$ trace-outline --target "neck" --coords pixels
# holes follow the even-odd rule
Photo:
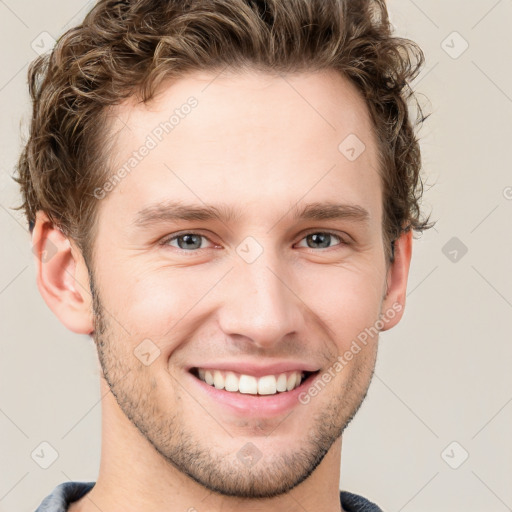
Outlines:
[[[105,381],[101,378],[102,408],[102,448],[100,468],[96,484],[90,492],[69,507],[69,512],[96,512],[100,510],[123,510],[127,512],[142,510],[146,512],[172,512],[185,511],[232,512],[240,510],[266,512],[302,512],[306,510],[320,510],[328,512],[340,512],[339,485],[341,449],[341,438],[335,442],[314,472],[304,481],[286,494],[269,499],[248,499],[225,496],[211,492],[168,463],[141,434],[120,409]]]

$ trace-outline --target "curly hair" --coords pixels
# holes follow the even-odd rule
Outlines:
[[[107,116],[109,108],[132,96],[142,102],[149,102],[163,81],[196,71],[205,71],[254,69],[273,74],[333,69],[341,73],[353,83],[365,100],[375,129],[383,191],[383,229],[389,261],[393,261],[393,242],[406,230],[422,231],[432,226],[421,218],[420,203],[423,192],[420,149],[408,108],[409,100],[416,98],[410,85],[424,63],[423,51],[413,42],[393,35],[384,0],[100,0],[87,15],[82,24],[67,31],[58,41],[53,50],[32,62],[28,74],[33,110],[29,136],[18,161],[16,181],[21,185],[24,211],[32,231],[37,210],[44,210],[51,221],[67,236],[75,240],[86,258],[92,257],[98,202],[93,192],[110,172],[107,161]],[[425,119],[420,108],[415,124],[420,124]]]

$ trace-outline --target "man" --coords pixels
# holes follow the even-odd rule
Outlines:
[[[407,110],[408,85],[422,65],[422,53],[412,42],[391,36],[384,1],[304,0],[216,0],[126,1],[100,0],[81,25],[64,34],[51,54],[36,61],[28,72],[34,107],[30,138],[19,161],[19,178],[36,251],[38,288],[50,308],[70,331],[92,335],[102,369],[102,456],[97,482],[65,482],[43,501],[37,512],[146,511],[377,511],[381,509],[363,497],[339,491],[341,436],[367,394],[375,364],[379,332],[394,327],[403,315],[413,233],[429,227],[418,211],[421,189],[419,148]]]

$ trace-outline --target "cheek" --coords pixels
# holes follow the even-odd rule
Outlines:
[[[376,323],[381,310],[384,281],[383,272],[374,266],[351,267],[347,266],[324,268],[319,267],[314,271],[301,273],[301,283],[299,295],[307,305],[333,332],[340,349],[344,349],[362,332]]]
[[[105,286],[109,288],[103,292],[104,304],[118,321],[134,338],[138,336],[160,339],[165,336],[171,337],[175,326],[181,329],[185,318],[192,317],[196,314],[201,300],[207,296],[208,292],[221,277],[221,272],[217,278],[211,269],[202,268],[198,266],[185,268],[173,268],[167,267],[144,270],[136,269],[134,265],[124,267],[120,265],[109,274],[105,273]]]

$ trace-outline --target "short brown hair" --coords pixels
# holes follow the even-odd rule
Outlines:
[[[37,58],[29,68],[29,89],[34,106],[29,137],[18,162],[16,180],[21,185],[24,210],[32,231],[37,210],[44,210],[52,222],[77,243],[86,258],[91,258],[96,221],[97,201],[93,192],[109,174],[104,143],[108,108],[131,96],[147,103],[162,82],[195,71],[239,70],[250,68],[274,74],[332,69],[344,74],[357,87],[367,104],[377,136],[383,187],[383,228],[388,259],[393,260],[392,243],[405,230],[421,230],[431,227],[420,216],[419,204],[423,191],[420,150],[408,109],[408,100],[416,98],[409,84],[417,75],[424,61],[422,50],[410,40],[393,36],[384,0],[99,0],[80,25],[67,31],[60,39],[51,53]],[[420,108],[417,123],[424,121]]]

